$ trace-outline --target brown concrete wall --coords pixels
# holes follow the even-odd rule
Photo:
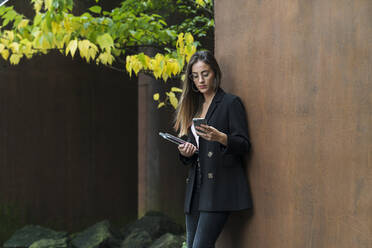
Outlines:
[[[372,90],[372,0],[318,0],[310,1],[288,0],[247,0],[223,1],[216,1],[216,54],[224,73],[223,87],[229,91],[241,96],[246,106],[253,148],[252,156],[248,166],[248,176],[250,180],[254,199],[253,217],[247,212],[235,213],[230,220],[219,241],[219,247],[292,248],[304,247],[325,248],[372,247]]]
[[[18,66],[10,66],[2,63],[0,70],[0,206],[9,205],[16,206],[26,214],[24,222],[31,224],[38,224],[73,231],[106,218],[122,224],[137,218],[137,83],[123,73],[55,54],[40,56],[23,62]]]

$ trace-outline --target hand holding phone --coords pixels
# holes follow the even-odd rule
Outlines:
[[[201,127],[201,124],[207,125],[206,119],[202,118],[193,118],[193,121],[195,128],[197,127]],[[198,129],[196,129],[197,131],[202,133],[206,133]]]

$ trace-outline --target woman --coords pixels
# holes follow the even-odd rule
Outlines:
[[[205,248],[213,247],[226,222],[230,212],[246,209],[252,206],[247,180],[243,168],[243,156],[250,150],[250,143],[248,137],[246,114],[244,107],[239,97],[226,93],[220,88],[221,76],[221,71],[214,56],[209,51],[201,51],[195,53],[190,59],[186,72],[187,77],[184,84],[179,106],[176,113],[175,128],[181,136],[187,136],[188,142],[179,146],[180,159],[184,164],[189,165],[189,174],[186,180],[186,194],[184,207],[186,218],[187,248]],[[195,127],[191,120],[196,117],[206,119],[207,124]]]

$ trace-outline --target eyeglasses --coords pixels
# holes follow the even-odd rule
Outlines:
[[[189,76],[190,80],[194,81],[199,79],[199,75],[195,73],[196,74],[190,74]],[[204,71],[201,73],[201,77],[204,79],[209,77],[210,73],[209,71]]]

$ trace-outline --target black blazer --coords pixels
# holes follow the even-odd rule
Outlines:
[[[250,142],[248,136],[246,114],[245,109],[239,97],[226,93],[219,87],[211,103],[206,116],[207,124],[214,127],[227,135],[228,144],[225,146],[220,143],[199,138],[199,153],[187,158],[179,153],[180,159],[184,165],[190,165],[188,177],[186,180],[186,192],[184,208],[185,213],[190,213],[191,199],[194,187],[197,162],[197,158],[199,157],[202,175],[202,184],[200,190],[199,211],[235,211],[245,209],[252,207],[252,202],[246,176],[243,167],[243,156],[250,150]],[[196,141],[189,127],[187,141],[196,146]]]

